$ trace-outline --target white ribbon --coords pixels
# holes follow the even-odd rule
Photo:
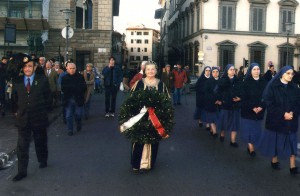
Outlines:
[[[140,120],[147,112],[147,108],[144,106],[140,111],[140,113],[135,116],[131,118],[126,122],[121,125],[120,127],[120,131],[121,133],[125,131],[130,128]]]

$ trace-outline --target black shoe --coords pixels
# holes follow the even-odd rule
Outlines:
[[[298,167],[293,167],[295,168],[290,168],[290,174],[293,175],[299,174]]]
[[[203,122],[199,123],[199,127],[203,127],[203,123],[201,123]]]
[[[39,168],[46,168],[47,166],[47,162],[42,162],[39,164]]]
[[[247,151],[250,156],[250,157],[254,158],[256,156],[256,152],[254,151],[250,152],[249,148],[247,148]]]
[[[204,128],[208,131],[210,131],[210,127],[208,127]]]
[[[28,176],[26,175],[28,174],[21,173],[19,173],[11,180],[15,182],[18,181],[19,181]]]
[[[235,142],[230,142],[230,146],[236,148],[238,147],[238,144]]]
[[[271,167],[275,170],[280,170],[280,162],[276,162],[276,163],[271,162]]]
[[[220,136],[220,142],[224,142],[224,136]]]
[[[212,133],[212,136],[215,140],[218,136],[218,134],[216,133]]]
[[[68,136],[72,136],[73,134],[72,130],[71,132],[70,130],[68,133]]]

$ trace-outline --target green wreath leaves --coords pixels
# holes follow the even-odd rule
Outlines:
[[[155,113],[160,122],[164,128],[166,133],[169,135],[174,125],[174,109],[172,105],[171,101],[167,95],[156,90],[136,90],[127,99],[122,105],[120,109],[119,120],[120,125],[126,122],[131,118],[137,115],[140,111],[143,106],[149,107],[153,107],[155,109]],[[157,131],[153,126],[149,118],[148,112],[142,117],[143,118],[130,128],[123,132],[127,138],[129,138],[132,142],[143,143],[155,143],[159,142],[162,138]]]

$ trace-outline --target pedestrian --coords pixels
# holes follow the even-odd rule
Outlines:
[[[218,135],[217,132],[217,125],[219,118],[219,110],[221,103],[220,98],[219,98],[217,93],[219,78],[219,68],[217,67],[212,67],[211,70],[211,77],[205,82],[204,89],[204,107],[203,107],[205,115],[205,120],[208,125],[209,123],[210,130],[210,134],[216,139]]]
[[[130,72],[129,71],[126,64],[123,64],[122,68],[123,74],[123,81],[122,81],[124,88],[124,92],[128,92],[130,90],[129,83]]]
[[[45,67],[46,59],[44,56],[40,56],[38,59],[38,67],[37,67],[35,72],[36,74],[40,74],[44,76],[45,76],[45,72],[46,66]],[[52,67],[52,64],[51,65]]]
[[[145,63],[146,65],[147,61],[142,61],[141,63],[139,72],[136,74],[134,76],[131,80],[130,83],[130,87],[131,89],[133,85],[138,81],[143,78],[145,69]]]
[[[190,72],[189,66],[188,65],[184,67],[185,73],[186,71],[187,82],[185,83],[183,92],[186,94],[190,94],[190,85],[191,81],[190,76],[191,73]]]
[[[252,157],[256,157],[255,147],[258,143],[262,132],[262,122],[264,115],[265,109],[265,105],[262,99],[262,95],[265,88],[267,84],[267,82],[264,78],[260,76],[260,66],[256,63],[252,63],[248,69],[242,86],[241,92],[241,139],[248,144],[247,150],[248,154]]]
[[[183,87],[187,81],[187,77],[185,72],[182,68],[182,65],[179,63],[177,63],[176,67],[178,68],[174,69],[173,70],[172,72],[174,76],[174,85],[173,100],[173,104],[174,106],[179,105],[181,105],[181,99],[182,91]]]
[[[264,78],[268,81],[270,81],[275,75],[276,74],[274,66],[272,62],[273,61],[269,61],[268,66],[268,71],[264,74]]]
[[[57,98],[56,93],[57,95],[57,89],[58,75],[54,68],[52,68],[52,64],[48,59],[45,64],[45,74],[48,80],[50,86],[51,92],[51,93],[48,99],[49,101],[49,111],[52,111],[54,106],[55,108],[56,106],[58,101]]]
[[[115,112],[116,102],[117,93],[120,87],[120,83],[122,82],[123,78],[123,74],[120,66],[119,65],[115,65],[115,58],[111,56],[110,58],[109,56],[109,64],[103,69],[102,74],[104,76],[105,96],[105,117],[113,117],[115,116]]]
[[[239,70],[237,74],[238,79],[242,81],[243,81],[245,76],[244,71],[244,66],[240,66]]]
[[[68,74],[67,70],[66,70],[59,75],[57,85],[60,92],[60,99],[62,106],[62,113],[63,123],[65,124],[67,123],[66,116],[66,105],[62,102],[64,102],[64,94],[61,89],[62,78],[66,75]],[[67,69],[68,62],[65,62],[64,70],[65,69]]]
[[[7,57],[3,57],[1,58],[0,67],[0,109],[2,117],[6,116],[5,115],[6,99],[6,83],[7,77],[6,73],[7,65],[8,58]]]
[[[76,71],[76,65],[73,63],[68,63],[67,68],[67,75],[65,75],[62,79],[61,85],[61,89],[63,93],[63,104],[65,105],[66,109],[66,117],[68,132],[68,136],[72,136],[74,132],[73,127],[73,118],[75,118],[77,132],[81,131],[82,127],[82,116],[84,101],[84,97],[87,87],[84,78],[81,74]]]
[[[196,89],[195,87],[196,93],[196,109],[194,115],[194,119],[199,121],[198,122],[199,127],[203,127],[203,123],[206,122],[205,119],[205,113],[204,109],[205,103],[205,93],[206,93],[204,89],[206,83],[210,77],[211,75],[211,67],[209,66],[205,66],[200,77],[198,79],[196,83]],[[206,129],[209,130],[210,130],[209,124],[206,124]]]
[[[169,93],[173,92],[174,90],[174,75],[171,71],[170,66],[168,63],[165,67],[165,69],[163,73],[162,74],[162,79],[161,77],[162,82],[166,85],[167,88]]]
[[[132,89],[131,96],[128,100],[139,100],[133,102],[137,105],[143,103],[142,107],[148,107],[147,103],[153,109],[153,113],[146,118],[142,118],[137,124],[148,128],[145,128],[130,130],[130,135],[132,140],[131,159],[131,164],[133,171],[148,171],[154,168],[156,161],[158,150],[159,145],[159,141],[163,138],[167,138],[168,136],[166,131],[168,131],[166,124],[172,122],[172,118],[167,118],[173,115],[172,105],[169,99],[168,93],[166,87],[161,80],[156,78],[157,68],[153,61],[145,64],[145,73],[146,77],[141,79],[134,85]],[[147,119],[151,119],[152,124],[154,122],[164,124],[164,127],[162,126],[159,128],[164,129],[162,132],[158,132],[155,127],[153,131],[153,124],[148,126],[149,120]],[[155,94],[150,100],[146,95],[151,92],[155,93],[159,92],[165,99],[160,99],[159,94]],[[123,105],[124,107],[122,111],[125,111],[125,107],[127,107],[134,104],[127,104],[126,101]],[[128,113],[131,118],[133,112],[135,116],[135,111],[132,108]],[[160,118],[162,114],[166,120],[162,122]],[[127,114],[120,114],[120,119],[125,115],[129,115]],[[122,125],[128,128],[125,124],[129,123],[127,122]],[[154,102],[153,99],[157,99]],[[121,132],[123,127],[121,126]],[[138,95],[143,95],[141,97]],[[138,111],[141,109],[139,107]],[[149,110],[150,108],[146,108]],[[155,118],[156,120],[152,119]]]
[[[48,124],[47,107],[48,103],[47,101],[50,94],[50,89],[48,81],[44,76],[35,73],[38,64],[29,56],[23,54],[23,70],[24,76],[20,76],[13,80],[12,101],[12,110],[16,117],[16,125],[18,129],[17,155],[18,159],[18,174],[11,180],[15,181],[19,181],[26,177],[27,177],[27,169],[29,158],[29,149],[32,134],[34,139],[36,153],[39,164],[39,168],[43,168],[47,167],[48,152],[47,141],[47,129]]]
[[[279,159],[284,159],[289,158],[290,164],[290,174],[294,175],[299,173],[298,169],[296,166],[297,142],[297,135],[299,111],[300,102],[299,89],[292,81],[294,72],[292,67],[287,65],[281,68],[279,72],[273,77],[266,87],[263,94],[263,98],[266,103],[266,113],[265,130],[262,135],[259,145],[259,149],[263,155],[271,158],[271,167],[275,170],[280,170],[280,164]]]
[[[85,95],[84,112],[85,119],[87,119],[89,118],[89,114],[92,95],[94,91],[94,88],[95,76],[93,72],[93,64],[89,63],[87,65],[86,63],[86,68],[83,73],[84,79],[87,86],[87,89]]]
[[[221,129],[220,137],[220,141],[224,143],[225,132],[230,132],[230,147],[238,147],[238,143],[236,141],[237,132],[239,131],[240,127],[240,112],[241,90],[241,83],[235,74],[235,68],[233,64],[228,64],[225,69],[222,78],[220,78],[218,91],[222,104],[221,103],[220,120],[220,131]]]

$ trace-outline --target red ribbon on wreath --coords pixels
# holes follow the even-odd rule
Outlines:
[[[157,117],[155,113],[155,112],[154,108],[150,107],[148,109],[149,117],[152,123],[152,124],[157,131],[159,135],[163,138],[166,138],[170,136],[166,133],[164,128]]]

